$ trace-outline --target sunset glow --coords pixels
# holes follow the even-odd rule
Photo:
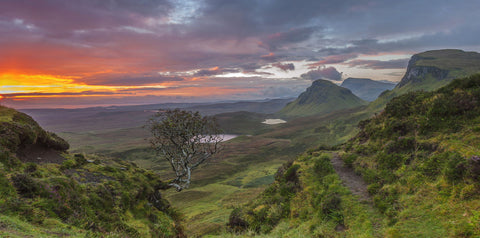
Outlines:
[[[464,50],[479,50],[480,23],[477,18],[480,5],[479,1],[469,0],[457,4],[404,1],[388,4],[384,1],[295,1],[283,0],[271,2],[259,1],[227,1],[221,4],[214,1],[91,1],[83,2],[66,0],[38,1],[21,1],[7,0],[0,3],[0,96],[3,104],[13,107],[29,107],[29,101],[37,107],[53,107],[106,104],[133,104],[194,101],[236,100],[297,97],[314,79],[325,78],[339,83],[347,77],[367,77],[377,80],[399,81],[404,73],[409,57],[416,52],[440,48],[460,48]],[[448,14],[436,14],[448,9]],[[458,35],[462,35],[462,41],[458,41]]]

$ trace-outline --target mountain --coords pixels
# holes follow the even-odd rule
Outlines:
[[[367,103],[353,94],[350,90],[341,87],[327,80],[317,80],[313,82],[311,86],[306,89],[296,100],[290,103],[277,113],[280,116],[289,118],[325,114],[339,110],[352,108],[364,105]]]
[[[234,232],[249,231],[265,233],[274,237],[438,237],[480,237],[480,111],[480,73],[466,78],[456,79],[446,86],[434,91],[415,91],[393,98],[386,106],[384,111],[369,119],[359,122],[359,133],[346,143],[335,148],[321,146],[315,150],[309,150],[294,161],[284,164],[275,175],[275,181],[259,197],[232,211],[228,225]]]
[[[368,111],[381,111],[388,101],[394,97],[413,91],[421,90],[428,91],[432,91],[446,85],[454,79],[468,76],[480,72],[480,53],[474,52],[467,52],[460,50],[448,49],[442,50],[433,50],[413,55],[410,60],[405,74],[402,79],[393,90],[384,92],[374,101],[368,107]]]
[[[0,106],[0,237],[161,237],[181,237],[183,234],[178,215],[159,191],[168,187],[156,174],[138,167],[132,163],[103,156],[83,154],[71,154],[65,151],[69,148],[68,143],[60,137],[41,128],[30,116],[12,109]]]
[[[380,82],[365,78],[346,78],[340,86],[349,89],[354,94],[364,100],[369,101],[373,101],[384,91],[393,89],[396,85],[393,83]]]
[[[444,50],[435,50],[423,52],[412,56],[409,62],[406,73],[396,88],[398,89],[408,87],[421,88],[427,90],[433,90],[447,84],[455,78],[465,77],[471,75],[480,71],[480,53],[474,52],[467,52],[460,50],[446,49]],[[432,83],[432,85],[426,85]]]

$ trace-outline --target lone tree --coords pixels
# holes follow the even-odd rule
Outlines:
[[[169,162],[176,176],[168,185],[174,187],[179,191],[189,187],[192,171],[200,165],[210,159],[213,155],[219,151],[219,145],[222,140],[221,131],[218,127],[216,121],[213,117],[203,117],[197,112],[193,112],[176,109],[162,111],[154,115],[149,121],[147,126],[150,130],[152,134],[150,141],[153,148]]]

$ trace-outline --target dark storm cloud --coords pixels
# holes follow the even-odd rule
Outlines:
[[[284,46],[296,43],[302,42],[310,38],[315,31],[315,28],[311,27],[306,27],[308,28],[303,28],[293,29],[283,32],[275,33],[267,36],[258,44],[262,47],[270,51],[275,51]]]
[[[285,0],[271,1],[255,0],[233,1],[214,0],[194,1],[143,0],[139,1],[123,0],[92,0],[82,1],[48,0],[40,1],[4,0],[0,8],[0,32],[9,35],[9,39],[20,38],[27,43],[41,37],[46,42],[77,48],[82,47],[94,57],[110,58],[131,56],[143,60],[134,65],[175,68],[179,70],[191,70],[194,66],[208,68],[220,65],[225,69],[239,64],[240,60],[249,60],[254,64],[254,58],[268,60],[262,64],[274,61],[281,55],[283,60],[297,60],[319,58],[326,61],[317,65],[341,62],[343,56],[349,57],[358,54],[373,54],[408,49],[412,52],[434,46],[459,48],[465,45],[478,45],[478,17],[480,1],[468,0],[453,4],[447,0],[433,1],[390,1],[368,0],[326,1],[309,0],[297,1]],[[188,4],[196,6],[191,12],[181,12]],[[337,60],[324,58],[328,56],[338,56]],[[379,40],[392,37],[392,41],[384,42]],[[271,52],[275,53],[276,58],[267,54]],[[1,42],[9,41],[4,38]]]
[[[333,64],[342,63],[349,60],[357,57],[359,55],[351,53],[350,54],[346,54],[334,55],[327,56],[323,58],[319,61],[308,65],[312,68],[314,68],[319,66],[323,66],[327,64]]]
[[[70,1],[60,0],[41,0],[37,1],[19,0],[5,0],[1,2],[0,14],[1,18],[8,19],[21,19],[40,28],[45,31],[54,34],[67,34],[73,30],[82,30],[95,29],[135,23],[136,19],[148,17],[149,16],[168,15],[173,6],[169,0],[140,0],[136,1],[126,0],[110,0],[108,1],[102,0]]]
[[[210,76],[226,74],[227,73],[236,73],[240,71],[236,69],[221,69],[217,67],[214,68],[208,69],[203,69],[196,72],[193,76],[196,77]]]
[[[385,61],[375,60],[353,60],[346,63],[345,64],[352,67],[366,68],[373,69],[402,69],[406,68],[408,64],[409,58],[404,58],[406,59],[398,59]]]
[[[289,71],[295,70],[295,67],[293,63],[284,63],[286,64],[279,63],[276,63],[272,64],[272,66],[280,69],[284,71],[288,71],[291,70]]]
[[[320,67],[317,69],[309,71],[306,73],[301,75],[301,78],[309,80],[326,79],[334,80],[337,81],[341,80],[342,76],[342,73],[337,71],[337,69],[333,67]]]

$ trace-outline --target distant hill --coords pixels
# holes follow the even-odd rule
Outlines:
[[[366,102],[353,94],[350,90],[341,87],[327,80],[315,80],[309,88],[304,92],[294,101],[290,103],[277,113],[280,116],[289,118],[325,114],[335,111],[345,109],[357,107],[366,104]]]
[[[373,101],[384,91],[393,89],[396,85],[393,83],[380,82],[365,78],[346,78],[340,86],[349,89],[354,94],[364,100],[369,101]]]
[[[460,50],[448,49],[442,50],[433,50],[413,55],[410,60],[405,75],[393,90],[381,94],[378,99],[369,105],[369,111],[377,111],[382,109],[390,99],[408,92],[420,90],[428,91],[432,91],[446,85],[454,79],[468,76],[480,72],[480,53],[474,52],[467,52]]]

